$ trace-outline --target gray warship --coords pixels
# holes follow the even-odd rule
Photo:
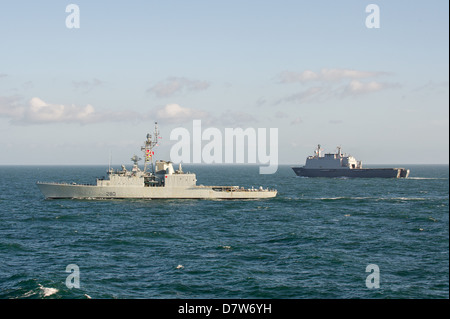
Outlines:
[[[341,151],[341,147],[337,147],[337,153],[328,153],[323,156],[321,154],[321,148],[320,143],[312,156],[307,156],[306,163],[303,167],[291,167],[298,176],[309,177],[338,177],[361,178],[407,178],[411,170],[403,168],[362,168],[362,161],[357,161],[353,156],[344,154]]]
[[[156,122],[154,134],[148,134],[145,143],[141,148],[145,157],[143,171],[137,163],[142,159],[135,155],[131,159],[134,163],[130,171],[123,164],[120,170],[108,169],[107,176],[96,180],[96,184],[91,185],[71,183],[37,182],[38,187],[46,199],[58,199],[62,198],[79,199],[260,199],[276,197],[276,190],[261,187],[249,189],[237,186],[210,186],[196,185],[197,179],[194,173],[184,172],[180,163],[177,171],[173,169],[173,162],[160,160],[153,162],[154,154],[153,148],[157,146],[159,135],[157,123]]]

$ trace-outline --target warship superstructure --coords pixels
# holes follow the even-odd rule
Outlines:
[[[134,163],[130,171],[123,164],[120,171],[109,168],[106,178],[97,179],[95,184],[91,185],[71,183],[37,182],[37,186],[47,199],[65,198],[80,199],[121,199],[125,198],[136,199],[233,199],[258,199],[276,197],[276,190],[261,187],[252,189],[236,186],[210,186],[196,185],[196,174],[183,171],[180,163],[177,170],[173,170],[173,162],[160,160],[153,162],[154,154],[153,148],[157,146],[159,134],[156,122],[154,135],[148,134],[145,143],[141,148],[144,154],[144,166],[142,171],[137,163],[142,159],[135,155],[131,159]]]
[[[291,167],[298,176],[311,177],[329,177],[372,178],[407,178],[411,170],[403,168],[362,168],[362,161],[357,161],[353,156],[344,154],[341,151],[341,147],[337,147],[337,153],[328,153],[322,156],[320,143],[312,156],[307,157],[305,165],[302,167]]]

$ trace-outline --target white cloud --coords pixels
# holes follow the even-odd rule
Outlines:
[[[279,83],[294,83],[298,82],[303,83],[316,81],[325,82],[336,82],[344,80],[353,79],[362,79],[374,77],[388,74],[385,72],[375,72],[363,71],[348,69],[340,69],[338,68],[330,69],[323,68],[320,72],[315,72],[310,70],[306,70],[302,72],[287,71],[283,72],[279,75]]]
[[[288,71],[282,72],[279,77],[280,77],[280,82],[283,83],[305,82],[310,81],[317,80],[319,79],[319,75],[313,71],[307,70],[300,73],[296,72]]]
[[[241,127],[249,125],[249,123],[257,122],[257,118],[251,114],[245,112],[239,111],[227,110],[216,116],[214,116],[208,112],[193,108],[183,107],[177,104],[168,104],[161,108],[153,110],[154,117],[160,122],[173,123],[183,123],[194,120],[201,119],[205,125],[212,125]]]
[[[29,102],[24,103],[23,99],[19,96],[4,97],[0,95],[0,117],[9,118],[12,124],[21,125],[62,123],[77,124],[86,124],[110,122],[134,121],[159,120],[168,123],[177,123],[189,121],[195,119],[201,119],[210,123],[213,119],[208,112],[193,108],[183,107],[177,104],[168,104],[163,107],[154,109],[147,112],[136,112],[127,110],[123,111],[97,111],[92,105],[88,104],[84,106],[48,103],[37,97],[33,97]],[[241,119],[245,117],[241,113]]]
[[[398,83],[392,83],[376,81],[370,79],[384,75],[390,74],[386,72],[374,72],[349,69],[342,69],[338,68],[328,69],[324,68],[317,72],[309,70],[301,72],[294,72],[290,71],[282,72],[279,76],[279,83],[285,84],[288,83],[300,83],[305,86],[310,85],[299,92],[297,92],[286,96],[273,103],[276,105],[283,103],[294,103],[298,104],[314,102],[322,102],[334,98],[342,98],[359,96],[384,90],[385,89],[400,87]]]
[[[343,89],[342,94],[343,97],[348,96],[352,96],[376,92],[386,89],[400,87],[400,85],[396,83],[376,82],[377,81],[363,82],[357,80],[353,80]]]
[[[19,122],[33,123],[37,124],[41,123],[70,122],[74,122],[85,123],[91,119],[95,111],[91,104],[81,107],[74,105],[52,104],[47,103],[37,97],[35,97],[30,100],[28,107],[24,108],[22,113],[19,118],[14,119]]]
[[[383,84],[378,82],[373,81],[365,83],[357,80],[352,80],[347,87],[347,89],[350,93],[354,93],[359,94],[364,93],[375,92],[380,90],[383,88]]]
[[[386,72],[375,72],[363,71],[347,69],[321,69],[321,78],[325,81],[338,81],[346,79],[363,79],[375,77],[382,75],[386,75]]]
[[[84,106],[57,104],[48,103],[37,97],[33,97],[28,103],[24,103],[22,98],[18,96],[0,97],[0,117],[10,118],[12,124],[21,124],[19,125],[36,124],[63,123],[76,123],[83,124],[114,121],[122,121],[145,118],[146,115],[128,111],[122,112],[97,112],[92,105],[88,104]]]
[[[179,106],[181,105],[175,104],[167,104],[162,108],[155,111],[155,115],[158,120],[163,120],[167,122],[183,122],[195,119],[203,119],[209,117],[208,113],[200,110],[184,107]]]
[[[318,87],[311,87],[309,88],[282,98],[273,103],[274,105],[278,105],[282,103],[293,103],[298,104],[323,102],[333,98],[341,98],[355,97],[377,92],[388,89],[401,87],[396,83],[379,82],[375,81],[365,82],[354,80],[347,84],[336,87],[332,86]]]
[[[147,90],[147,92],[155,94],[158,98],[171,97],[177,94],[188,91],[197,91],[206,90],[210,85],[210,83],[206,81],[203,81],[188,79],[184,77],[170,77],[165,80],[160,82],[159,82]]]

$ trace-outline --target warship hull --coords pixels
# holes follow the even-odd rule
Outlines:
[[[87,185],[75,184],[47,183],[38,182],[37,185],[40,190],[46,199],[61,199],[65,198],[70,199],[256,199],[271,198],[276,196],[277,190],[263,190],[241,189],[233,187],[221,186],[203,186],[181,187],[148,187],[136,186],[132,187]]]
[[[148,134],[144,144],[141,148],[145,159],[143,171],[137,163],[142,159],[135,155],[130,159],[134,164],[130,171],[123,164],[120,171],[109,167],[106,178],[97,178],[96,184],[58,183],[52,182],[37,182],[37,186],[46,199],[260,199],[276,197],[277,191],[272,189],[260,187],[256,189],[252,187],[251,189],[237,186],[211,186],[197,185],[196,174],[183,171],[180,162],[178,170],[174,170],[172,161],[157,160],[154,164],[153,158],[154,154],[153,148],[159,145],[159,130],[155,121],[155,134]]]
[[[329,177],[334,178],[338,177],[359,178],[407,178],[409,174],[409,170],[401,168],[375,168],[353,169],[312,169],[301,167],[292,167],[296,175],[306,177]]]

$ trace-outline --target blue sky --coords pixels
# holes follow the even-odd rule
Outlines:
[[[221,1],[1,1],[0,21],[0,164],[106,164],[111,151],[115,163],[130,163],[129,158],[139,150],[147,132],[153,131],[153,121],[158,121],[163,137],[158,156],[167,158],[174,141],[169,141],[170,131],[177,126],[192,129],[192,119],[201,119],[205,127],[279,128],[279,162],[285,164],[301,164],[320,142],[326,151],[334,151],[337,145],[364,162],[376,164],[449,163],[449,41],[448,1]],[[368,29],[365,24],[367,14],[364,9],[372,2],[380,7],[380,29]],[[65,8],[72,2],[80,7],[80,29],[67,29]]]

